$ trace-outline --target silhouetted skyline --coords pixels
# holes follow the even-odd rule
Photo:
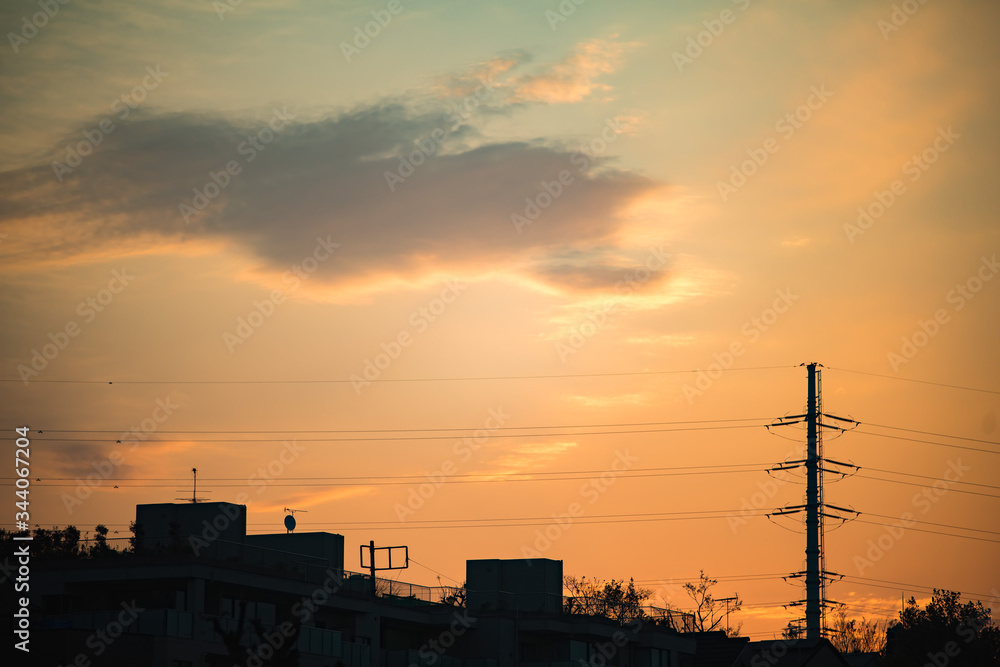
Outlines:
[[[803,501],[802,478],[766,469],[805,456],[805,431],[768,428],[777,418],[805,412],[807,362],[823,364],[823,411],[862,422],[853,432],[826,435],[824,455],[862,468],[841,482],[827,476],[825,501],[862,512],[843,528],[827,523],[826,568],[846,576],[826,591],[853,615],[895,616],[903,595],[927,602],[934,587],[990,596],[1000,610],[998,445],[1000,289],[996,213],[998,11],[995,3],[845,3],[779,7],[745,1],[702,3],[507,2],[457,6],[443,2],[271,4],[66,5],[36,26],[37,2],[0,7],[7,51],[1,64],[0,297],[5,317],[0,412],[6,427],[31,426],[31,526],[110,526],[110,538],[125,538],[136,505],[192,497],[192,468],[198,468],[198,498],[247,505],[248,533],[280,532],[289,507],[299,528],[343,534],[349,570],[363,545],[405,544],[420,566],[407,573],[415,584],[462,578],[466,559],[535,557],[563,560],[570,575],[637,580],[660,602],[688,606],[682,587],[703,570],[745,603],[738,616],[752,639],[771,638],[801,613],[781,606],[804,596],[800,581],[781,578],[804,567],[802,526],[764,513]],[[0,526],[14,528],[13,507]]]

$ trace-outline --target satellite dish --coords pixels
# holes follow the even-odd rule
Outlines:
[[[284,517],[284,525],[289,533],[294,530],[296,526],[296,521],[293,515],[289,514]]]

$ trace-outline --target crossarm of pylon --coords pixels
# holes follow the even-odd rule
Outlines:
[[[827,457],[823,457],[822,461],[832,463],[839,466],[855,468],[860,470],[860,467],[854,464],[836,461]]]
[[[769,517],[773,515],[778,516],[792,514],[801,512],[805,510],[804,506],[797,506],[799,507],[785,508],[781,508],[774,511],[765,515]]]
[[[767,426],[779,426],[792,425],[804,422],[805,415],[800,415],[800,416],[784,418],[780,418],[776,420]]]
[[[824,503],[823,506],[827,508],[843,512],[859,515],[862,513],[856,510],[844,508],[827,503]]]
[[[825,413],[821,413],[821,416],[840,421],[856,424],[860,424],[860,422],[852,419],[840,417],[838,416]]]
[[[840,431],[842,432],[846,432],[849,430],[842,427],[827,424],[820,422],[816,424],[820,428]]]

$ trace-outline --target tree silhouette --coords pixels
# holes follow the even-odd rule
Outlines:
[[[832,621],[828,627],[830,634],[829,639],[836,648],[843,653],[882,653],[885,647],[886,639],[886,631],[891,621],[887,619],[848,619],[843,608],[839,608],[832,616]]]
[[[805,628],[802,622],[805,619],[799,619],[797,620],[789,621],[786,626],[782,631],[782,638],[786,640],[796,640],[805,637]]]
[[[113,554],[117,556],[119,552],[112,549],[107,542],[107,537],[109,530],[104,524],[98,524],[95,528],[95,536],[89,550],[89,554],[91,558],[99,558],[106,557]]]
[[[632,579],[625,585],[624,580],[611,580],[606,582],[567,575],[564,579],[564,586],[571,593],[564,603],[564,613],[599,616],[615,620],[623,625],[643,619],[645,615],[642,605],[652,594],[652,589],[636,588]]]
[[[453,588],[445,589],[441,594],[439,602],[453,606],[465,608],[467,597],[466,583],[464,581],[461,586],[457,588]]]
[[[722,627],[727,620],[727,604],[718,600],[712,595],[711,589],[719,582],[706,576],[702,569],[698,583],[685,583],[683,587],[691,599],[695,602],[694,621],[695,630],[704,632],[716,630],[725,630],[727,635],[733,637],[738,636],[742,627],[742,623],[735,626]],[[728,609],[729,612],[735,612],[740,610],[742,603],[737,594],[736,599]]]
[[[910,598],[905,609],[900,612],[899,620],[888,628],[885,652],[886,663],[890,667],[930,664],[946,665],[953,667],[1000,665],[1000,629],[992,623],[991,612],[978,601],[961,605],[958,592],[935,589],[932,598],[925,608],[919,608],[914,598]]]
[[[95,528],[95,534],[93,540],[81,539],[80,530],[71,524],[62,529],[57,526],[49,529],[37,527],[31,532],[32,538],[31,555],[33,559],[43,560],[103,558],[134,554],[134,542],[130,540],[130,546],[120,550],[108,543],[109,528],[99,523]],[[0,529],[0,542],[5,552],[13,549],[14,536],[24,534],[25,531],[11,531]]]
[[[133,521],[129,524],[129,529],[132,535],[129,539],[129,547],[132,553],[138,554],[141,553],[145,545],[145,530],[143,525]]]

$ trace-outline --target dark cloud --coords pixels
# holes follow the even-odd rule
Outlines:
[[[107,478],[130,478],[136,470],[129,460],[138,458],[138,454],[130,451],[135,441],[127,441],[123,444],[106,441],[102,443],[96,442],[75,442],[56,445],[61,448],[56,456],[50,457],[45,466],[45,473],[38,473],[44,484],[46,476],[88,481],[89,476],[90,486],[113,486],[115,482]]]
[[[253,119],[231,119],[187,113],[166,115],[132,114],[102,136],[92,152],[58,179],[52,164],[0,174],[0,226],[40,225],[64,232],[32,236],[33,247],[7,246],[54,259],[104,250],[149,236],[171,240],[223,239],[249,249],[270,267],[281,272],[311,254],[320,237],[341,244],[335,258],[321,264],[314,277],[331,285],[358,282],[376,276],[412,279],[430,271],[486,271],[525,266],[531,277],[568,289],[612,288],[623,272],[618,264],[604,264],[604,252],[592,256],[596,264],[558,262],[568,248],[581,251],[614,243],[622,223],[616,214],[634,199],[658,187],[653,181],[591,159],[589,168],[581,171],[567,150],[542,143],[486,143],[467,125],[451,123],[443,113],[417,112],[403,103],[386,103],[327,118],[307,119],[277,107]],[[78,146],[99,127],[96,122],[68,139],[53,153],[53,161],[68,164],[66,146]],[[240,174],[225,174],[226,164],[238,166]],[[572,181],[558,184],[560,172],[568,172]]]
[[[613,289],[620,294],[627,294],[641,287],[660,284],[669,277],[671,265],[669,256],[653,249],[624,251],[624,249],[607,247],[597,247],[589,249],[570,249],[552,254],[534,266],[533,271],[546,282],[574,291],[587,291]]]

